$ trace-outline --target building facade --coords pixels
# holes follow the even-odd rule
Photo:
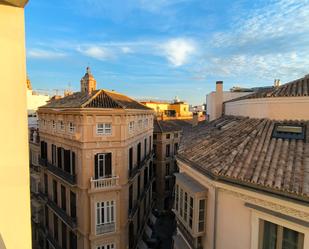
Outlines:
[[[0,125],[1,135],[0,154],[1,158],[0,169],[0,196],[1,200],[0,209],[0,248],[18,248],[31,249],[31,243],[30,202],[30,190],[29,171],[27,115],[26,88],[26,66],[25,33],[24,8],[28,1],[26,0],[0,0],[0,61],[1,83],[1,90],[2,96],[0,102],[3,109],[1,113],[3,121]]]
[[[177,233],[174,237],[174,248],[184,248],[249,249],[304,249],[309,248],[309,182],[308,166],[309,151],[308,138],[309,120],[307,115],[309,107],[308,101],[308,79],[305,77],[298,80],[225,103],[222,107],[223,115],[216,120],[198,125],[184,135],[177,157],[179,172],[176,176],[175,199],[174,211],[177,219]],[[288,102],[291,98],[298,109],[293,113],[281,106],[282,101]],[[267,111],[269,106],[261,104],[271,100],[273,106],[278,112]],[[246,111],[235,107],[246,100]],[[233,114],[229,107],[233,103]],[[247,117],[247,113],[251,113],[252,117]],[[256,102],[261,105],[256,109]]]
[[[81,91],[65,97],[52,101],[38,110],[40,139],[40,156],[39,161],[41,168],[40,175],[41,183],[40,194],[43,204],[42,235],[45,240],[45,248],[96,249],[115,249],[136,248],[137,244],[142,236],[144,227],[153,206],[152,197],[153,167],[153,111],[128,97],[112,91],[95,89],[95,81],[88,67],[87,71],[81,82]]]
[[[165,120],[170,119],[191,119],[192,117],[192,113],[189,109],[189,104],[183,101],[181,101],[176,97],[174,101],[170,102],[162,101],[164,102],[154,101],[142,101],[141,103],[154,110],[156,115],[157,119]]]
[[[153,139],[155,156],[154,160],[155,176],[155,182],[156,208],[160,210],[169,210],[172,208],[175,179],[174,174],[178,169],[176,162],[176,155],[179,147],[182,129],[172,121],[154,120],[154,128]]]

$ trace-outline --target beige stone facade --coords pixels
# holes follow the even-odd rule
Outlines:
[[[49,246],[74,249],[98,249],[105,248],[116,249],[135,248],[143,233],[144,225],[153,206],[152,197],[153,167],[153,150],[152,146],[153,138],[153,111],[125,96],[118,93],[92,89],[92,92],[75,93],[62,99],[56,100],[39,109],[40,153],[41,177],[41,186],[40,193],[44,208],[43,229],[42,234],[45,239],[45,248]]]
[[[154,162],[156,185],[155,183],[156,203],[156,208],[160,210],[170,210],[172,207],[173,199],[173,195],[175,180],[174,173],[178,171],[178,168],[176,162],[176,157],[177,151],[179,147],[181,135],[181,128],[170,121],[161,121],[155,120],[154,127],[154,132],[153,139],[155,154]]]

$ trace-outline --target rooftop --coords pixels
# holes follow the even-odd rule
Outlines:
[[[190,128],[192,126],[190,121],[180,120],[160,120],[154,119],[154,133],[160,133],[178,131],[182,131],[182,130]]]
[[[104,108],[111,109],[109,108],[118,109],[132,109],[149,110],[153,110],[147,107],[140,103],[126,96],[116,92],[100,89],[102,90],[94,90],[89,94],[86,92],[76,92],[63,98],[53,100],[40,108]]]
[[[208,123],[204,122],[184,133],[184,137],[180,146],[178,154],[179,159],[186,162],[193,167],[205,175],[213,177],[217,179],[228,180],[237,183],[241,183],[255,188],[295,197],[296,196],[309,200],[309,142],[309,132],[305,133],[309,128],[309,121],[285,121],[280,122],[267,119],[252,119],[243,117],[225,116],[221,118]],[[303,137],[298,136],[301,130],[294,128],[289,128],[290,126],[303,127]],[[281,132],[286,132],[287,136],[277,136]],[[274,127],[280,128],[274,131]],[[293,134],[294,130],[297,134]]]
[[[309,75],[306,75],[306,76],[288,83],[282,85],[277,87],[266,88],[262,88],[258,89],[253,93],[242,97],[237,98],[227,101],[228,102],[232,102],[245,99],[267,98],[280,97],[300,97],[309,96]]]

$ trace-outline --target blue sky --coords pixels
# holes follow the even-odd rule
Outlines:
[[[27,71],[34,88],[47,90],[64,89],[70,86],[72,90],[78,91],[86,66],[90,66],[100,88],[113,89],[139,99],[146,98],[171,100],[176,96],[193,104],[205,103],[205,95],[214,89],[216,80],[223,80],[225,90],[237,85],[245,87],[271,85],[276,77],[283,82],[295,79],[309,73],[309,0],[238,0],[234,1],[226,0],[70,0],[39,1],[30,0],[26,8]]]

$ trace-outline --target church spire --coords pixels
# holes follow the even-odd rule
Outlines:
[[[91,72],[89,65],[86,69],[86,73],[85,74],[81,80],[81,92],[86,92],[91,95],[92,91],[96,90],[96,81],[93,76]]]

